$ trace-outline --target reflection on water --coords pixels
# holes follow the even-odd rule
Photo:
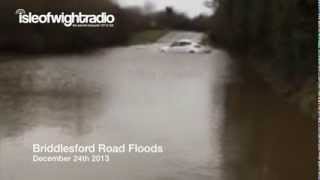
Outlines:
[[[223,52],[215,51],[210,55],[161,54],[147,46],[138,49],[134,47],[113,49],[97,54],[82,56],[51,57],[23,60],[13,60],[0,63],[0,180],[69,180],[73,179],[80,180],[94,179],[99,180],[111,179],[132,180],[172,180],[287,180],[316,179],[313,175],[315,168],[310,163],[315,156],[312,135],[312,123],[269,91],[264,84],[255,79],[255,75],[240,77],[236,74],[230,75],[229,59]],[[47,144],[63,144],[67,145],[101,143],[114,145],[134,143],[141,144],[158,144],[164,147],[164,154],[115,154],[110,157],[111,162],[106,164],[82,163],[78,164],[68,163],[32,163],[32,143]]]
[[[65,71],[61,68],[56,68],[48,63],[42,63],[40,59],[13,59],[13,60],[1,62],[0,67],[0,89],[1,93],[0,98],[0,110],[1,108],[0,120],[1,124],[0,129],[0,139],[6,137],[16,137],[23,136],[24,132],[38,126],[50,126],[59,127],[71,133],[75,133],[80,135],[90,131],[90,123],[87,122],[91,114],[94,114],[98,108],[98,99],[101,94],[96,90],[94,86],[89,89],[87,83],[71,72]]]
[[[0,132],[0,179],[9,180],[45,180],[93,179],[99,180],[108,179],[135,179],[139,180],[160,179],[172,179],[195,180],[220,179],[221,149],[219,144],[223,105],[221,95],[223,84],[227,74],[226,67],[227,59],[223,53],[216,51],[211,55],[165,55],[153,50],[137,49],[133,47],[115,49],[88,56],[53,57],[24,60],[13,60],[0,64],[3,71],[10,69],[11,73],[3,73],[0,102],[1,121]],[[84,144],[101,143],[114,145],[134,143],[146,145],[158,144],[163,146],[165,152],[161,154],[113,154],[110,158],[111,162],[106,164],[84,163],[77,164],[67,163],[32,163],[32,143],[47,144]],[[20,173],[15,173],[18,168]]]
[[[61,95],[57,94],[53,95],[39,95],[35,94],[31,95],[19,94],[5,94],[0,97],[1,120],[0,133],[0,138],[11,137],[16,137],[23,136],[24,132],[38,126],[46,126],[62,128],[65,132],[77,135],[82,135],[91,132],[91,122],[87,122],[91,114],[94,114],[97,98],[93,97],[86,97],[75,95]]]

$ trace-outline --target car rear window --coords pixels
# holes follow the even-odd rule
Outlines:
[[[191,45],[191,42],[180,42],[180,46],[184,46]]]

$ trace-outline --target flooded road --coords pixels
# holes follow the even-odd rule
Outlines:
[[[0,179],[5,180],[85,180],[89,179],[100,180],[110,179],[115,180],[196,180],[213,180],[260,179],[261,172],[258,167],[262,164],[267,167],[260,159],[266,156],[255,153],[262,147],[251,147],[261,140],[252,140],[257,129],[254,125],[255,112],[261,111],[260,115],[264,116],[262,109],[254,109],[250,115],[242,114],[248,112],[253,105],[251,100],[257,103],[264,93],[256,94],[249,101],[248,106],[241,101],[251,94],[241,93],[242,89],[230,88],[229,84],[243,82],[235,77],[229,56],[220,50],[213,50],[211,54],[165,54],[158,51],[159,46],[177,38],[201,38],[201,34],[185,33],[175,33],[161,39],[158,44],[108,49],[86,55],[58,56],[17,59],[13,57],[2,57],[7,60],[0,63]],[[66,163],[56,162],[46,163],[32,162],[33,155],[32,148],[33,144],[57,144],[72,145],[77,144],[88,145],[99,144],[120,145],[124,144],[157,145],[163,147],[163,153],[110,153],[110,162],[98,163]],[[285,113],[300,119],[289,109],[283,109]],[[278,116],[271,111],[269,113],[271,119]],[[305,147],[309,147],[310,143],[306,142]],[[230,103],[236,99],[237,103]]]

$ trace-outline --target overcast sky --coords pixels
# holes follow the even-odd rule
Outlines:
[[[171,6],[178,11],[183,12],[192,17],[201,14],[210,14],[211,10],[210,9],[205,7],[204,4],[204,0],[116,0],[118,1],[120,5],[127,6],[139,6],[143,7],[146,1],[152,2],[157,10],[162,9],[168,6]]]

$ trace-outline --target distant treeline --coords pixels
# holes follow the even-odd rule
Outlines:
[[[131,30],[135,32],[139,32],[149,30],[175,30],[196,31],[203,32],[208,31],[211,21],[211,16],[201,14],[195,17],[189,17],[185,14],[177,11],[171,7],[167,7],[160,11],[154,11],[146,13],[145,10],[139,8],[130,8],[126,9],[126,14],[130,17],[134,17],[130,23]]]
[[[218,7],[212,21],[211,40],[216,44],[224,47],[251,58],[247,58],[255,64],[268,65],[271,72],[270,73],[290,86],[292,91],[296,91],[304,87],[307,82],[311,83],[312,87],[316,87],[316,75],[317,69],[316,52],[317,35],[316,4],[316,0],[216,0],[214,4]]]
[[[144,23],[148,26],[144,28],[155,28],[159,29],[163,28],[180,30],[199,31],[205,31],[209,29],[210,20],[210,16],[202,15],[201,14],[193,18],[191,18],[182,13],[180,13],[176,11],[171,7],[167,7],[162,11],[156,12],[148,14],[144,19],[148,22]]]
[[[191,19],[184,15],[176,12],[174,9],[169,7],[160,12],[153,12],[145,13],[142,9],[136,8],[123,8],[109,0],[93,0],[89,1],[75,0],[33,0],[29,1],[21,0],[13,0],[0,3],[1,8],[0,15],[0,52],[38,53],[53,53],[74,52],[86,51],[95,48],[125,44],[134,33],[150,29],[172,29],[195,30],[204,30],[209,23],[209,17],[201,16]],[[81,12],[87,14],[99,14],[102,12],[107,12],[115,15],[116,21],[113,28],[93,27],[65,27],[61,24],[19,24],[18,17],[14,12],[18,9],[23,9],[34,14],[45,14],[48,12],[55,14],[75,12],[76,13]]]

